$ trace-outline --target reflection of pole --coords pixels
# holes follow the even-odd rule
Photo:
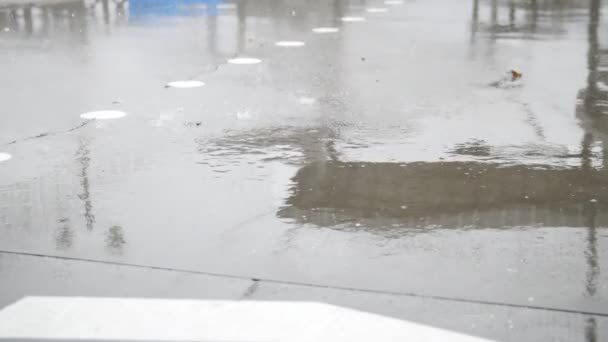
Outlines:
[[[479,16],[479,0],[473,0],[473,10],[471,24],[471,42],[472,44],[475,40],[476,35],[478,30]]]
[[[588,51],[588,74],[586,94],[584,101],[585,115],[593,115],[597,114],[594,109],[595,102],[598,93],[597,84],[597,78],[599,58],[598,26],[600,16],[601,0],[591,0],[589,16],[588,39],[589,48]],[[595,297],[597,289],[597,282],[600,272],[600,267],[598,257],[596,220],[597,212],[597,208],[593,202],[586,208],[587,216],[587,225],[588,229],[587,238],[587,247],[585,253],[587,267],[585,287],[585,295],[589,297]],[[591,133],[586,133],[583,140],[582,153],[582,164],[583,170],[591,170],[591,146],[593,139]],[[590,342],[597,342],[597,324],[594,317],[588,317],[586,320],[585,335],[585,341]]]
[[[82,139],[76,154],[78,158],[77,159],[81,167],[81,171],[79,175],[81,179],[82,193],[77,196],[84,202],[84,216],[86,223],[87,230],[92,230],[95,222],[95,217],[92,212],[92,205],[90,191],[89,175],[90,159],[89,141]]]
[[[596,114],[595,108],[595,101],[598,95],[597,80],[598,76],[599,54],[599,48],[598,29],[600,14],[600,0],[591,0],[591,5],[589,15],[588,38],[589,47],[588,54],[588,72],[586,96],[584,100],[586,113],[592,115]]]
[[[514,0],[510,0],[509,3],[509,19],[510,27],[513,28],[515,27],[515,14],[516,10],[515,6],[515,2]]]
[[[28,34],[32,34],[33,32],[33,25],[32,10],[32,6],[27,5],[23,9],[23,16],[25,25],[25,29]]]
[[[109,4],[109,0],[102,0],[102,4],[103,18],[105,24],[108,25],[110,21],[110,15]]]
[[[240,0],[237,3],[238,30],[237,45],[237,50],[239,54],[244,53],[246,40],[245,38],[247,26],[247,21],[246,23],[247,18],[246,13],[247,13],[246,6],[247,1]]]
[[[498,5],[497,0],[492,0],[491,9],[491,22],[492,28],[496,28],[495,27],[497,23],[498,11]]]

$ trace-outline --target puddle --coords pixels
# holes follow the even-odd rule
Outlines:
[[[101,120],[116,119],[124,117],[128,114],[122,111],[108,110],[102,110],[100,111],[95,111],[84,113],[80,115],[81,118],[90,120],[93,119]]]
[[[341,18],[341,21],[346,22],[361,22],[367,20],[363,17],[355,16],[346,16]]]
[[[388,10],[387,8],[379,7],[372,7],[370,8],[366,8],[366,12],[371,13],[384,13],[388,12]]]
[[[324,34],[327,33],[335,33],[339,32],[339,28],[335,27],[316,27],[318,28],[313,28],[312,31],[314,33]]]
[[[176,81],[170,82],[166,84],[167,87],[176,88],[194,88],[204,86],[205,84],[204,82],[195,80],[187,80],[185,81]]]
[[[300,47],[305,46],[305,42],[299,41],[278,41],[280,42],[276,42],[275,45],[281,47]]]
[[[252,64],[256,64],[261,63],[261,59],[249,57],[239,57],[241,58],[237,58],[229,59],[227,62],[231,64],[247,65]]]
[[[10,160],[13,157],[10,154],[6,153],[0,153],[0,162],[2,162]]]

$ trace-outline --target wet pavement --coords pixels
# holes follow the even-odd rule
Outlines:
[[[0,280],[0,308],[29,295],[64,295],[321,301],[501,341],[600,341],[608,337],[608,251],[608,32],[608,1],[572,1],[388,1],[215,1],[209,0],[35,1],[27,5],[0,0]],[[524,72],[521,82],[495,82],[513,67]],[[103,110],[111,118],[83,119],[80,114]]]

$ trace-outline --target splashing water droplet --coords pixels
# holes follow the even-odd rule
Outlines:
[[[238,57],[240,58],[236,58],[230,59],[229,58],[228,63],[233,64],[245,65],[252,64],[256,64],[261,63],[261,60],[257,58],[245,57]]]
[[[112,110],[103,110],[99,111],[94,111],[81,114],[80,117],[84,119],[89,119],[89,120],[93,119],[102,120],[116,119],[124,117],[127,115],[125,112]]]
[[[10,160],[13,157],[10,154],[6,153],[0,153],[0,162],[2,162]]]
[[[335,33],[339,32],[339,28],[335,27],[316,27],[318,28],[313,28],[312,31],[314,33],[324,34],[327,33]]]
[[[184,81],[175,81],[167,83],[166,87],[177,88],[194,88],[204,86],[205,84],[204,82],[195,80],[188,80]]]

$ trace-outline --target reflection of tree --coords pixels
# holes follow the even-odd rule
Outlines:
[[[116,226],[111,226],[108,230],[106,237],[106,247],[111,250],[119,253],[122,252],[123,247],[126,242],[124,236],[124,231],[122,227],[115,225]]]
[[[90,141],[87,139],[81,139],[79,142],[79,147],[76,154],[77,160],[81,167],[79,175],[82,188],[81,193],[77,196],[84,202],[84,216],[86,223],[87,230],[92,230],[95,222],[95,217],[92,211],[93,206],[92,205],[90,190],[89,172],[90,164],[90,151],[89,147]]]

